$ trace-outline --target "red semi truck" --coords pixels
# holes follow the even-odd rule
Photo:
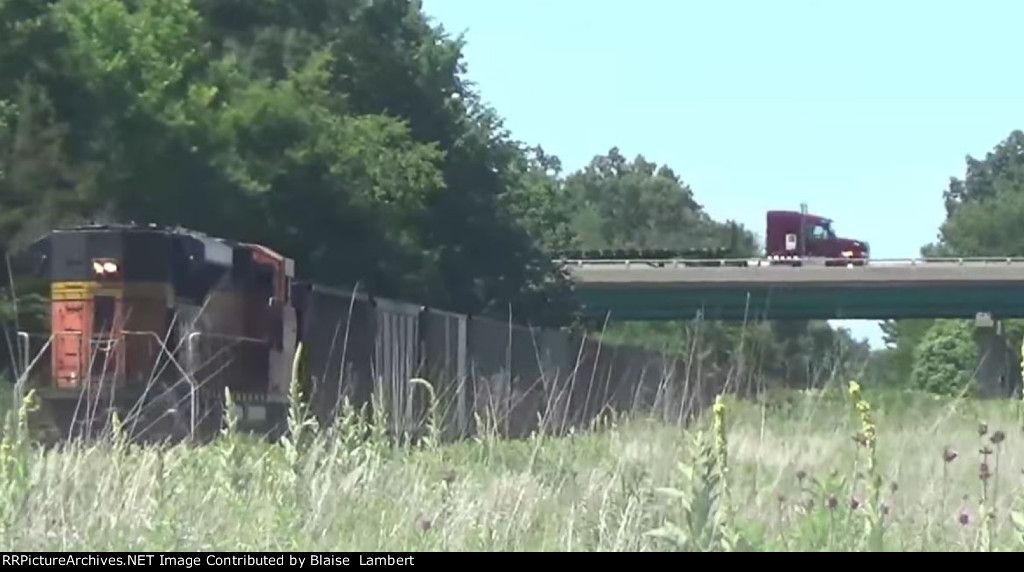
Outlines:
[[[827,259],[828,264],[844,265],[853,264],[864,264],[869,257],[869,246],[867,242],[838,236],[833,229],[831,219],[807,213],[805,207],[798,211],[773,210],[767,213],[766,222],[766,255],[770,260],[793,262],[802,259]]]

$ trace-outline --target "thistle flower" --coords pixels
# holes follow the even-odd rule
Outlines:
[[[997,445],[1004,441],[1006,436],[1005,432],[1001,430],[996,430],[990,438],[991,444]]]
[[[956,459],[958,455],[957,452],[948,446],[946,446],[943,451],[942,458],[945,463],[950,463]]]

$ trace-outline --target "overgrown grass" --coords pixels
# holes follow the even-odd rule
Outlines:
[[[230,432],[213,445],[138,448],[113,441],[44,453],[25,444],[9,424],[0,453],[0,542],[3,550],[405,550],[438,551],[879,550],[1024,550],[1024,521],[1015,529],[1010,516],[1024,504],[1024,451],[1017,403],[956,401],[909,393],[863,391],[861,412],[854,406],[859,397],[839,387],[820,392],[782,393],[758,403],[721,399],[716,408],[688,429],[638,419],[617,421],[592,433],[511,442],[490,438],[410,449],[390,448],[379,433],[364,440],[352,417],[331,435],[305,425],[306,436],[273,447]],[[877,445],[874,469],[863,437],[864,424],[873,427]],[[877,474],[877,502],[872,495],[871,474]]]

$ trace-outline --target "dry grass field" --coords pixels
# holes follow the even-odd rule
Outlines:
[[[1024,452],[1020,402],[941,399],[919,394],[863,389],[859,396],[839,384],[821,392],[784,392],[756,402],[725,399],[687,429],[640,418],[620,419],[585,433],[511,441],[486,436],[454,444],[427,443],[415,449],[391,447],[379,433],[367,437],[352,421],[327,434],[296,423],[296,441],[269,446],[229,431],[213,445],[136,448],[115,440],[46,453],[20,440],[14,413],[0,451],[0,542],[3,550],[225,550],[578,551],[754,550],[763,551],[1010,551],[1024,549]]]

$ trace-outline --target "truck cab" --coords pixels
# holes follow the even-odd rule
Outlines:
[[[839,237],[833,228],[831,219],[805,212],[776,210],[767,212],[766,253],[768,258],[791,260],[814,258],[824,258],[846,266],[844,259],[862,264],[869,258],[869,246],[866,242],[854,239]]]

